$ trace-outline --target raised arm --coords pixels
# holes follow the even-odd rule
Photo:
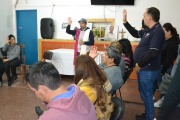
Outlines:
[[[5,43],[5,44],[2,50],[4,52],[6,52],[10,41],[7,37]]]
[[[138,35],[138,30],[137,30],[128,23],[127,18],[127,12],[125,8],[123,11],[123,23],[126,28],[132,36],[136,38],[140,38],[139,33]]]
[[[68,25],[66,29],[66,33],[70,34],[74,36],[76,34],[76,30],[70,30],[70,27],[72,23],[72,21],[70,17],[68,17],[67,21],[68,19]]]

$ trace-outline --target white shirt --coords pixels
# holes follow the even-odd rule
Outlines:
[[[114,33],[112,33],[108,32],[110,33],[106,33],[104,40],[112,41],[116,41],[117,38],[116,37]]]

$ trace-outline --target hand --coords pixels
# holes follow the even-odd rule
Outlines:
[[[97,57],[98,55],[97,51],[97,47],[95,46],[91,46],[89,56],[93,58],[93,59]]]
[[[83,44],[83,40],[79,40],[79,45],[82,45]]]
[[[4,62],[10,61],[7,59],[3,59],[3,63]]]
[[[68,17],[67,21],[68,19],[68,25],[71,25],[72,22],[71,17]]]
[[[106,45],[104,43],[104,47],[106,50]]]
[[[125,8],[123,11],[123,23],[126,23],[127,21],[127,12]]]
[[[138,71],[139,73],[140,68],[141,69],[138,64],[137,62],[135,68],[137,73]]]
[[[6,44],[9,44],[10,41],[7,37],[6,40]]]

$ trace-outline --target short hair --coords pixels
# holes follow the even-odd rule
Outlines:
[[[105,49],[109,57],[110,58],[114,58],[114,64],[119,65],[119,64],[121,60],[121,54],[119,53],[121,53],[119,49],[118,49],[114,46],[107,46],[109,47],[105,47],[107,48]]]
[[[117,48],[118,49],[119,49],[121,55],[122,53],[122,47],[120,43],[116,41],[112,41],[109,46],[113,46]]]
[[[149,7],[151,8],[147,8],[147,14],[149,14],[152,18],[154,22],[159,22],[160,16],[160,12],[157,8],[153,7]]]
[[[15,39],[15,36],[11,34],[8,36],[9,41],[13,36]]]
[[[62,80],[61,82],[61,77],[58,71],[52,63],[44,62],[40,62],[40,61],[36,63],[32,66],[31,67],[28,72],[26,77],[26,81],[30,84],[30,86],[36,89],[37,90],[38,90],[38,86],[40,85],[44,85],[48,87],[49,89],[54,90],[55,90],[60,87]]]
[[[112,26],[111,24],[109,28],[113,27],[114,28],[113,24]]]

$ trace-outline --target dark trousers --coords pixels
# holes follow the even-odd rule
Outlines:
[[[10,74],[10,69],[11,71],[12,77],[17,76],[16,69],[16,67],[20,65],[20,63],[21,63],[19,59],[13,59],[15,60],[8,61],[4,63],[5,70],[8,80],[10,80],[11,79]]]
[[[0,59],[0,82],[2,82],[2,76],[4,72],[4,65],[2,59]]]

